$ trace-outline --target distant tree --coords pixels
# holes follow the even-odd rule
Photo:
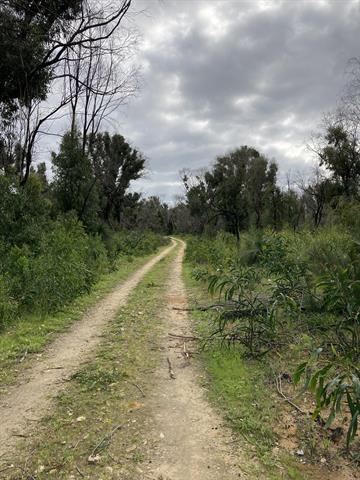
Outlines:
[[[137,225],[140,229],[153,231],[157,233],[170,234],[172,229],[171,223],[169,215],[169,209],[167,204],[162,202],[159,198],[155,196],[150,197],[142,200],[139,205],[137,217]]]
[[[274,162],[269,163],[267,159],[261,155],[254,158],[249,164],[247,172],[247,178],[246,185],[248,193],[248,206],[250,215],[255,217],[255,228],[262,228],[264,225],[264,216],[266,211],[270,206],[270,196],[276,186],[277,166]]]
[[[187,204],[192,215],[196,215],[200,218],[205,218],[206,223],[223,221],[228,231],[232,232],[239,239],[241,230],[246,229],[253,221],[258,229],[263,226],[266,211],[271,205],[270,198],[276,186],[276,178],[277,168],[275,162],[270,162],[255,149],[246,146],[242,147],[216,159],[213,168],[197,179],[198,181],[189,185],[188,176],[184,176],[183,180],[186,188],[186,194]]]
[[[345,196],[349,197],[358,193],[360,174],[360,147],[359,142],[356,136],[350,132],[345,130],[344,126],[339,123],[328,126],[325,136],[325,146],[318,151],[320,162],[320,166],[325,166],[331,173],[334,179],[342,188]]]
[[[301,190],[302,190],[303,194],[304,207],[310,214],[314,227],[318,227],[323,221],[326,207],[338,193],[337,185],[329,178],[328,178],[320,168],[316,168],[313,177],[306,182],[302,180],[298,183]]]
[[[172,227],[174,233],[183,234],[196,233],[196,224],[195,226],[196,219],[191,213],[190,209],[185,200],[181,198],[178,198],[175,205],[169,209],[169,217]]]
[[[82,142],[80,133],[76,131],[65,134],[61,143],[59,153],[52,153],[52,160],[55,177],[52,186],[56,203],[60,211],[66,213],[71,211],[75,212],[80,220],[90,229],[95,229],[98,222],[99,204],[99,198],[97,186],[97,180],[95,176],[93,166],[88,155],[82,151]]]
[[[126,195],[131,182],[141,177],[145,167],[145,160],[141,153],[131,147],[124,137],[118,134],[111,136],[108,132],[95,134],[89,145],[89,154],[99,190],[101,214],[102,218],[108,223],[113,219],[120,224],[125,202]]]
[[[197,171],[183,170],[181,173],[181,179],[184,185],[186,193],[186,204],[189,212],[192,218],[192,233],[200,234],[204,232],[205,226],[213,217],[213,212],[210,205],[205,178],[206,171]]]

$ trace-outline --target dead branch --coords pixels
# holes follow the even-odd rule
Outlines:
[[[189,360],[190,356],[188,350],[187,352],[186,344],[184,341],[183,346],[183,353],[185,357],[185,358]]]
[[[167,334],[171,337],[179,338],[190,341],[196,341],[203,340],[204,338],[193,336],[180,335],[180,334],[169,333]]]
[[[173,370],[172,371],[172,366],[169,358],[167,357],[168,366],[169,370],[169,375],[171,379],[176,379],[176,377]]]
[[[122,424],[119,424],[111,430],[111,432],[105,435],[96,446],[93,450],[91,454],[91,456],[95,456],[96,454],[106,442],[109,443],[114,434],[122,427]]]
[[[85,476],[83,472],[81,471],[77,465],[75,465],[75,467],[77,471],[80,475],[80,476],[84,478]]]
[[[133,382],[127,382],[137,388],[143,397],[145,397],[145,393],[144,392],[139,385]]]
[[[306,411],[305,413],[299,406],[292,402],[292,400],[287,397],[286,396],[283,392],[282,387],[281,379],[281,375],[279,375],[275,377],[275,380],[277,391],[282,398],[300,413],[303,415],[306,415]]]
[[[233,304],[232,303],[228,304],[220,303],[217,303],[206,306],[202,306],[186,307],[174,307],[171,309],[178,311],[190,311],[188,312],[195,311],[206,311],[217,308],[223,308],[229,306],[233,306]]]
[[[24,353],[22,357],[19,359],[19,363],[22,363],[25,359],[27,356],[28,352],[28,348],[26,348]]]

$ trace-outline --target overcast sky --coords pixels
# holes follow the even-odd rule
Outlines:
[[[158,194],[165,200],[171,200],[181,189],[179,182],[179,171],[183,168],[197,168],[210,165],[216,157],[234,147],[246,144],[255,147],[268,156],[276,159],[282,172],[300,170],[311,162],[311,157],[305,146],[311,132],[319,125],[323,113],[334,108],[346,80],[345,70],[350,57],[360,56],[360,0],[323,1],[319,0],[251,1],[235,0],[135,0],[135,8],[147,7],[147,14],[137,19],[143,39],[139,54],[139,61],[142,66],[142,88],[137,99],[132,100],[126,111],[119,112],[116,120],[122,133],[147,156],[150,173],[136,186],[147,194]]]
[[[136,59],[141,68],[141,88],[136,98],[113,114],[111,123],[102,127],[123,135],[147,157],[147,177],[136,182],[132,187],[146,195],[157,195],[165,201],[173,201],[176,196],[183,193],[179,171],[185,168],[197,169],[210,166],[217,156],[242,145],[252,146],[278,163],[281,182],[290,170],[294,178],[298,171],[310,172],[314,159],[306,147],[312,132],[318,130],[323,114],[334,109],[348,79],[349,59],[360,56],[360,0],[133,0],[133,20],[142,37]],[[45,136],[39,144],[37,161],[49,160],[51,150],[56,150],[56,136]],[[67,131],[68,120],[61,122],[60,130]]]

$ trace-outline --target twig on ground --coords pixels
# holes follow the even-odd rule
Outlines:
[[[14,468],[14,465],[12,464],[10,465],[9,465],[1,469],[0,468],[0,473],[1,473],[9,469]]]
[[[75,465],[75,467],[77,471],[80,475],[81,477],[85,478],[85,476],[83,472],[81,471],[77,465]]]
[[[172,333],[168,333],[168,335],[172,337],[179,338],[190,341],[192,340],[194,341],[198,340],[202,340],[202,338],[194,336],[189,336],[177,334]]]
[[[19,363],[22,363],[25,359],[27,356],[28,352],[28,348],[26,348],[24,353],[22,357],[19,359]]]
[[[186,343],[184,340],[183,347],[183,354],[185,358],[189,361],[190,360],[190,356],[188,351],[187,350]]]
[[[176,377],[172,369],[172,366],[169,358],[167,356],[167,360],[169,369],[169,375],[171,379],[176,379]]]
[[[232,306],[232,304],[228,305],[229,304],[217,303],[216,304],[212,304],[207,306],[203,306],[185,307],[173,307],[173,310],[182,311],[189,311],[187,312],[194,311],[206,311],[215,308],[222,308],[228,306]]]
[[[299,406],[292,402],[292,400],[287,397],[286,396],[283,392],[282,389],[281,379],[281,375],[279,375],[275,377],[275,381],[277,390],[280,396],[288,403],[300,413],[303,415],[307,415],[306,414]]]
[[[127,382],[132,385],[138,389],[142,396],[143,397],[145,397],[145,393],[144,392],[139,385],[133,382]]]
[[[119,424],[111,430],[111,432],[105,435],[92,451],[91,456],[95,456],[96,454],[101,448],[105,442],[110,442],[110,441],[112,437],[116,432],[118,430],[122,427],[122,424]]]

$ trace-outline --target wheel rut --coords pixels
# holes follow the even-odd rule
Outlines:
[[[185,287],[181,275],[185,244],[181,241],[181,247],[172,268],[168,286],[167,303],[163,313],[165,330],[160,349],[162,353],[161,363],[151,380],[155,386],[148,401],[149,421],[149,442],[154,444],[151,454],[151,459],[146,478],[157,480],[231,480],[245,477],[237,465],[240,459],[232,454],[229,446],[232,442],[231,434],[224,426],[222,421],[206,400],[205,391],[201,384],[201,371],[188,354],[188,347],[182,339],[171,337],[167,334],[172,331],[184,336],[191,335],[190,321],[185,311],[180,309],[187,305]]]
[[[154,257],[102,299],[64,334],[60,336],[48,346],[44,353],[35,360],[28,370],[19,376],[16,385],[10,387],[7,393],[0,397],[0,418],[1,422],[0,437],[0,457],[4,458],[15,447],[20,438],[29,435],[35,430],[37,421],[51,411],[53,398],[63,389],[68,379],[78,370],[79,366],[89,359],[96,346],[100,343],[104,330],[108,324],[114,317],[121,306],[125,304],[130,294],[148,272],[162,259],[167,256],[177,243],[172,239],[172,245]]]

